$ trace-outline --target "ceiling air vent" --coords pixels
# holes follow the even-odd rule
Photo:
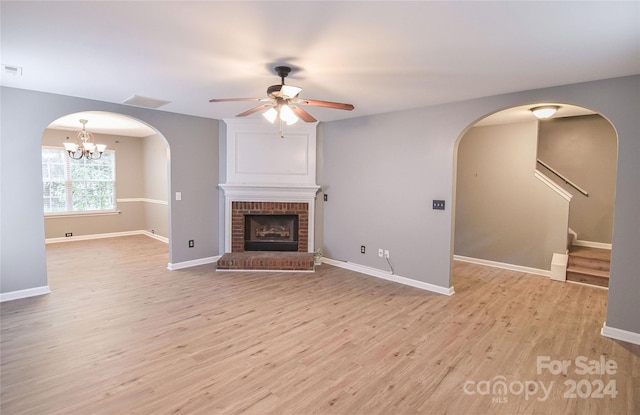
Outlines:
[[[133,95],[133,96],[124,101],[123,104],[131,105],[141,107],[156,109],[167,104],[172,101],[168,101],[152,98],[137,95]]]

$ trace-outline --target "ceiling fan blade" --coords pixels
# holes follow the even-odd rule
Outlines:
[[[294,105],[290,105],[290,107],[297,116],[301,119],[306,122],[316,122],[317,120],[306,111],[299,107]]]
[[[267,108],[272,107],[272,104],[264,104],[250,109],[241,113],[236,115],[236,117],[243,117],[254,113]]]
[[[315,106],[345,110],[353,110],[354,106],[351,104],[333,102],[317,100],[307,99],[302,99],[300,98],[295,100],[295,103],[300,104]]]
[[[265,101],[269,101],[272,99],[268,98],[226,98],[224,99],[210,99],[209,102],[223,102],[244,101],[259,101],[257,102]]]

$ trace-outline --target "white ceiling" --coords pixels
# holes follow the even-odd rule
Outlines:
[[[22,67],[22,75],[12,75],[2,70],[1,85],[120,103],[135,95],[171,101],[160,110],[219,119],[227,118],[252,107],[252,103],[208,103],[209,98],[244,97],[265,97],[267,86],[280,83],[272,68],[279,64],[288,64],[296,68],[286,82],[303,88],[301,97],[355,104],[354,112],[311,107],[305,109],[322,122],[492,95],[640,73],[640,1],[471,2],[401,1],[372,2],[352,1],[219,2],[137,1],[120,2],[102,1],[1,1],[1,45],[3,65]]]

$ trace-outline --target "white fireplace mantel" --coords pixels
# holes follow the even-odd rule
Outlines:
[[[318,185],[300,185],[296,186],[276,185],[257,185],[235,184],[220,184],[219,186],[224,192],[225,200],[228,198],[234,201],[270,201],[293,202],[307,202],[315,200],[316,195],[320,188]]]
[[[225,252],[231,252],[232,248],[232,235],[231,231],[232,215],[232,202],[276,202],[307,203],[309,215],[308,242],[308,252],[314,252],[314,234],[315,202],[316,196],[321,186],[314,185],[294,186],[296,187],[275,185],[266,186],[260,185],[246,185],[220,184],[219,186],[224,192],[225,205],[224,209],[225,213],[224,219]]]

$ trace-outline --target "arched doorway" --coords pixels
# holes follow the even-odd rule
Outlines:
[[[541,104],[532,103],[499,111],[474,122],[458,139],[455,155],[454,259],[550,276],[553,270],[551,263],[555,253],[564,255],[575,245],[604,250],[597,255],[610,257],[617,159],[617,135],[611,123],[602,116],[582,107],[560,103],[557,115],[546,120],[537,120],[529,109]],[[576,281],[590,283],[601,281],[596,285],[606,285],[609,280],[596,280],[587,276],[580,277],[566,274]],[[590,273],[596,275],[608,274],[608,261],[596,265],[601,270]]]
[[[169,244],[169,213],[168,209],[170,164],[169,144],[162,134],[154,128],[134,118],[116,113],[96,111],[86,111],[66,115],[53,121],[42,134],[43,161],[43,191],[45,223],[45,241],[49,243],[73,241],[139,234],[144,234]],[[63,147],[64,142],[74,142],[77,133],[84,127],[79,120],[86,120],[85,129],[93,135],[95,143],[106,144],[106,152],[98,160],[88,160],[84,157],[77,161],[69,157]]]

